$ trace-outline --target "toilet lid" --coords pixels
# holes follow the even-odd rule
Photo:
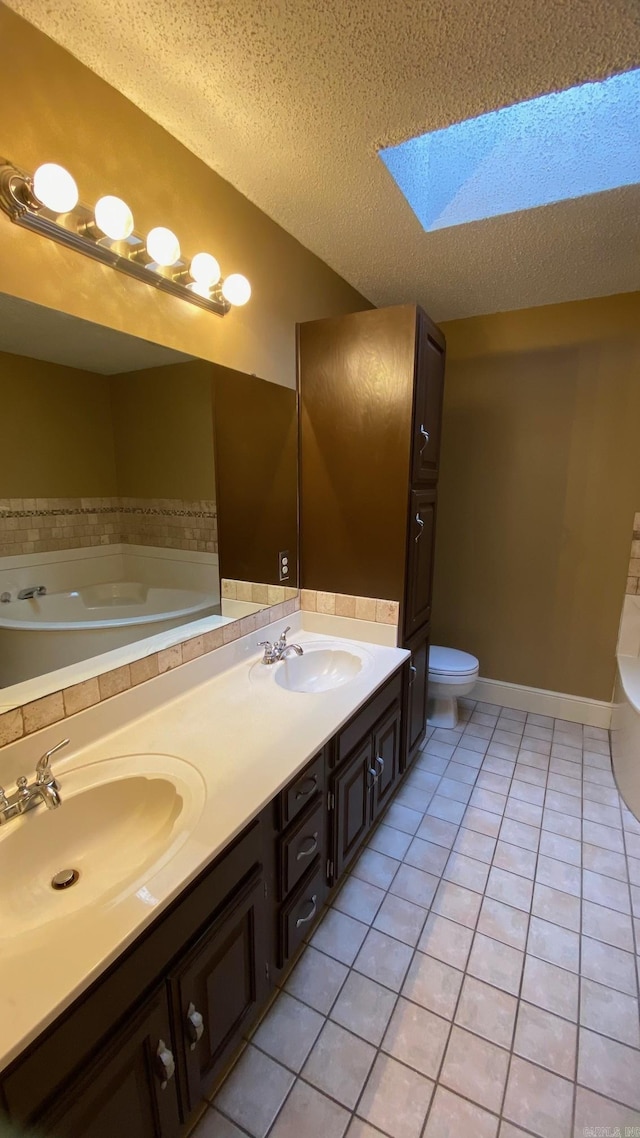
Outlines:
[[[459,650],[433,645],[429,651],[429,674],[458,676],[472,674],[478,670],[479,662],[473,655]]]

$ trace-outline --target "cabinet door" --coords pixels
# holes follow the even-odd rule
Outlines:
[[[116,1135],[125,1135],[129,1138],[174,1138],[180,1130],[177,1084],[174,1072],[174,1057],[166,994],[164,987],[139,1012],[128,1027],[120,1032],[89,1066],[81,1080],[71,1086],[46,1116],[38,1121],[39,1132],[61,1138],[112,1138]]]
[[[405,767],[410,764],[425,734],[427,715],[428,656],[429,644],[428,638],[413,651],[409,661],[408,670],[406,710],[406,748]]]
[[[373,795],[373,814],[374,820],[387,804],[391,797],[399,772],[401,729],[401,705],[395,704],[376,727],[373,734],[373,767],[376,772]]]
[[[412,490],[410,496],[410,514],[408,530],[407,571],[405,594],[404,633],[406,640],[428,624],[431,615],[432,579],[435,539],[436,493],[435,486],[422,490]]]
[[[268,987],[266,972],[267,954],[265,940],[268,920],[263,877],[258,869],[242,890],[223,911],[212,927],[196,945],[178,972],[170,978],[177,1037],[176,1044],[180,1071],[185,1093],[187,1111],[191,1111],[205,1096],[219,1071],[267,995]]]
[[[412,451],[412,483],[436,482],[438,476],[444,380],[445,352],[444,339],[439,331],[424,314],[419,313],[416,365]]]
[[[372,762],[372,741],[369,735],[334,777],[333,788],[335,807],[333,814],[334,822],[334,879],[339,878],[347,864],[353,859],[371,824],[371,790],[375,773]]]

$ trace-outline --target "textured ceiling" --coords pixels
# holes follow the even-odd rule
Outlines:
[[[640,187],[631,187],[426,234],[377,156],[377,148],[546,92],[640,65],[640,3],[632,0],[376,0],[234,0],[227,6],[203,0],[69,0],[62,6],[44,0],[9,0],[9,6],[46,32],[145,111],[376,304],[419,301],[439,320],[636,289],[640,286]]]

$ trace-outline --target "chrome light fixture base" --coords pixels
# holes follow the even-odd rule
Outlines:
[[[0,207],[14,223],[48,238],[152,286],[206,310],[224,316],[232,307],[222,294],[222,281],[205,292],[197,291],[187,283],[189,261],[181,258],[168,269],[158,265],[148,256],[144,238],[135,232],[123,240],[113,240],[103,235],[96,225],[94,212],[80,201],[69,213],[56,214],[40,203],[34,195],[31,176],[4,158],[0,158]]]

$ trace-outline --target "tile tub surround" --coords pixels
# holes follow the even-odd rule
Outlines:
[[[116,497],[112,498],[68,498],[0,499],[0,557],[124,543],[214,553],[218,552],[215,502],[208,500],[189,502],[176,499],[141,499]]]
[[[465,700],[456,731],[433,730],[397,795],[243,1054],[191,1138],[298,1138],[453,1138],[470,1133],[481,1138],[582,1138],[586,1134],[640,1126],[640,1034],[638,1014],[638,949],[640,945],[640,823],[622,804],[612,778],[606,730]]]
[[[634,520],[632,544],[626,590],[626,595],[640,595],[640,512],[635,514]]]
[[[381,624],[397,626],[399,617],[399,602],[376,599],[302,589],[301,594],[301,607],[303,611],[315,612],[327,615],[363,620]]]

